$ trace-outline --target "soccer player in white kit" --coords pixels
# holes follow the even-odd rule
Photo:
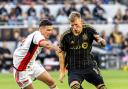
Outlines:
[[[43,66],[35,61],[35,60],[37,56],[40,52],[43,47],[50,49],[52,49],[56,51],[59,51],[59,47],[55,46],[54,46],[50,43],[47,41],[48,36],[52,33],[53,28],[52,23],[48,20],[42,20],[40,24],[39,25],[39,30],[34,32],[27,36],[27,37],[15,51],[13,57],[13,66],[14,72],[13,70],[14,77],[17,83],[21,88],[22,89],[34,89],[32,83],[33,80],[35,79],[39,80],[43,82],[49,86],[49,89],[57,89],[57,87],[54,81],[47,71],[43,68]]]

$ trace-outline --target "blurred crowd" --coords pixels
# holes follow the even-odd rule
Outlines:
[[[51,14],[49,7],[49,4],[47,0],[32,0],[34,1],[30,0],[2,0],[5,2],[1,2],[0,5],[0,25],[23,25],[27,24],[29,25],[34,24],[38,24],[39,20],[42,19],[48,19],[52,21],[53,23],[58,24],[63,24],[68,23],[68,18],[69,14],[73,11],[77,11],[81,13],[82,17],[85,22],[93,24],[97,23],[102,24],[108,23],[108,18],[105,17],[106,12],[104,8],[102,6],[103,3],[108,3],[112,0],[92,0],[92,3],[91,0],[83,0],[80,2],[79,0],[79,3],[77,2],[78,0],[73,0],[69,1],[64,0],[60,0],[62,3],[62,7],[58,9],[57,14],[58,15]],[[124,15],[119,7],[119,11],[118,9],[116,14],[115,12],[115,16],[110,19],[112,19],[112,23],[128,23],[128,9],[126,8]],[[5,1],[11,1],[10,3],[13,3],[13,5],[10,10],[9,12],[7,8],[4,7],[7,5]],[[25,13],[23,10],[23,5],[25,4],[29,4],[29,8],[28,8]],[[87,4],[91,4],[90,3],[94,4],[94,7],[92,11],[91,12]],[[38,3],[39,4],[43,7],[40,10],[35,8],[35,7]],[[79,9],[76,7],[78,4],[82,6]],[[120,0],[115,0],[116,4],[118,1],[118,4]],[[39,15],[37,15],[37,10],[39,10]],[[52,1],[59,2],[59,0],[58,0],[54,0]],[[17,2],[15,5],[14,2]],[[9,5],[11,4],[7,4]]]
[[[17,4],[18,3],[25,4],[29,5],[33,2],[37,4],[42,4],[43,2],[47,2],[49,4],[64,4],[65,1],[69,1],[68,0],[0,0],[0,2],[6,2],[10,4]],[[115,3],[113,4],[118,3],[122,3],[122,1],[125,2],[125,0],[120,1],[122,0],[101,0],[103,4],[106,4]],[[89,1],[89,3],[93,4],[98,0],[87,0],[85,1]],[[70,1],[74,1],[78,3],[80,3],[80,1],[76,0],[70,0]],[[82,1],[84,0],[80,0]]]

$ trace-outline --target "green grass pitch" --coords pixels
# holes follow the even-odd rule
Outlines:
[[[102,70],[101,73],[103,76],[108,89],[128,89],[128,71],[114,70]],[[13,78],[13,75],[11,74],[0,74],[0,89],[20,89],[16,83],[15,82]],[[57,71],[55,72],[50,72],[50,73],[56,82],[58,87],[60,88],[58,89],[70,89],[67,82],[67,76],[65,77],[64,82],[65,83],[60,83],[58,80],[59,73]],[[39,81],[34,81],[33,84],[34,84],[34,88],[37,89],[48,89],[48,87],[43,83]],[[85,81],[84,80],[83,85],[82,83],[84,89],[96,89],[95,87],[90,84],[89,84]]]

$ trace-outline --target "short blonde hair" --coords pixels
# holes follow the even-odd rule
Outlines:
[[[81,18],[81,16],[79,12],[73,11],[75,12],[71,12],[71,14],[69,16],[69,20],[70,22],[74,22],[76,18],[82,19]]]

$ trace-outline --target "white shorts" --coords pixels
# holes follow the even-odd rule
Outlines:
[[[28,71],[29,70],[25,71],[17,71],[14,67],[13,70],[14,77],[18,85],[22,88],[24,88],[32,83],[32,81],[36,78],[42,73],[46,70],[44,68],[40,63],[36,62],[35,64],[34,62],[34,66],[33,69],[32,69]]]

